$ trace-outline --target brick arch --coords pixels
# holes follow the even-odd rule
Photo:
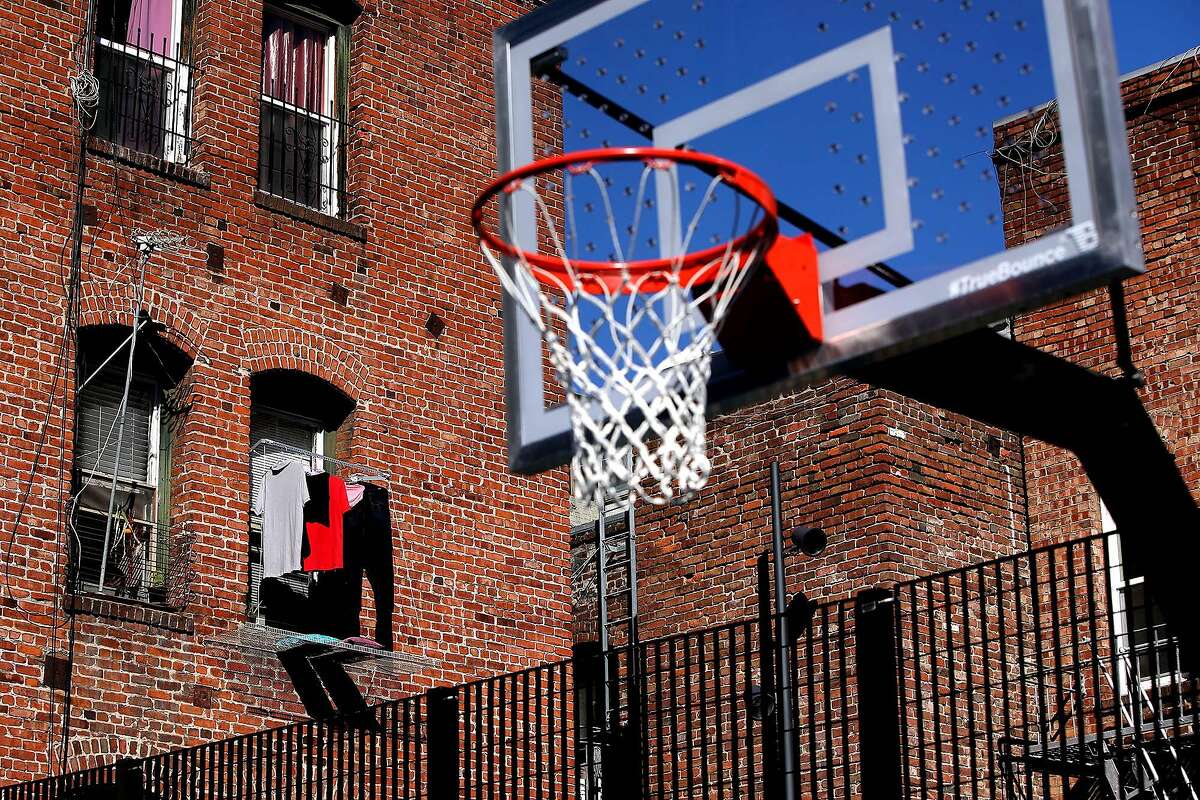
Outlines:
[[[286,369],[302,371],[321,378],[336,388],[356,403],[363,394],[366,377],[362,362],[355,354],[321,337],[295,328],[278,328],[256,327],[243,330],[243,336],[247,357],[247,366],[252,373],[275,369]]]
[[[152,288],[145,288],[142,302],[155,321],[167,325],[161,336],[195,362],[202,353],[210,324],[178,300],[167,296]],[[84,283],[81,289],[79,326],[128,324],[134,289],[132,282],[116,282],[93,280]]]
[[[157,750],[153,743],[140,734],[91,734],[84,731],[72,736],[68,757],[69,761],[68,768],[72,770],[88,769],[110,764],[122,758],[143,758],[154,754]],[[126,723],[137,721],[125,720]]]

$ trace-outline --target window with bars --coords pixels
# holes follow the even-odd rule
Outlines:
[[[345,91],[348,55],[348,27],[313,11],[311,15],[267,7],[264,13],[262,40],[258,189],[334,217],[344,216],[347,209],[345,187],[347,128],[345,121]]]
[[[93,132],[98,137],[134,151],[175,163],[187,164],[191,150],[191,40],[192,0],[101,0],[97,6],[94,71],[100,91]]]
[[[72,592],[97,593],[178,609],[188,604],[193,583],[192,533],[189,527],[172,519],[172,460],[175,439],[187,407],[189,356],[158,336],[155,325],[142,326],[132,361],[129,352],[131,329],[125,325],[81,327],[77,347],[79,382],[76,395],[72,465],[72,492],[69,503],[71,558],[67,579]],[[125,397],[127,374],[130,388]]]

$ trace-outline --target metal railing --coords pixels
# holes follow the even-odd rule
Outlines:
[[[0,788],[0,800],[51,800],[55,798],[84,798],[90,795],[110,794],[118,783],[118,775],[126,765],[121,762],[6,786]]]
[[[345,218],[350,214],[349,196],[346,191],[346,157],[350,134],[349,126],[337,115],[336,105],[328,103],[327,113],[319,113],[279,99],[275,91],[262,94],[260,101],[260,120],[258,174],[258,188],[265,193],[282,198],[332,217]]]
[[[70,582],[76,591],[107,595],[173,609],[185,608],[191,597],[194,573],[193,554],[194,534],[187,524],[164,525],[119,517],[111,529],[103,586],[100,582],[104,559],[105,515],[80,509],[75,512],[72,527],[72,563],[75,568]]]
[[[370,798],[374,799],[717,798],[1003,798],[1013,800],[1060,797],[1189,798],[1197,785],[1194,761],[1199,724],[1195,682],[1176,671],[1147,678],[1122,648],[1123,607],[1112,602],[1115,569],[1109,536],[1096,536],[940,574],[813,607],[811,616],[790,620],[789,659],[780,659],[773,645],[779,619],[762,617],[599,652],[578,652],[575,658],[382,704],[361,714],[309,721],[126,763],[145,795],[167,798]],[[0,800],[63,798],[66,784],[44,782],[0,789]],[[793,714],[785,720],[777,686],[790,686]],[[786,775],[783,742],[791,741],[793,771]],[[792,680],[779,681],[773,671],[787,661]],[[1142,647],[1175,647],[1167,636]]]
[[[124,763],[122,770],[138,786],[138,797],[185,798],[388,798],[392,800],[603,797],[763,797],[778,778],[768,773],[778,757],[766,732],[776,705],[762,695],[763,668],[759,621],[753,620],[666,638],[606,654],[575,658],[378,705],[361,714],[298,723]],[[794,643],[797,660],[809,672],[808,719],[799,725],[799,768],[824,797],[853,798],[858,769],[852,748],[853,698],[839,688],[846,684],[840,636],[848,623],[841,603],[819,610],[813,626]],[[55,781],[0,788],[0,800],[67,798],[74,783]],[[610,681],[601,679],[607,661]],[[115,786],[116,772],[104,773]]]
[[[99,95],[93,132],[95,136],[135,153],[147,155],[171,163],[187,166],[193,154],[191,123],[192,71],[191,63],[182,57],[179,47],[172,47],[165,39],[161,41],[144,40],[140,31],[135,33],[131,43],[97,37],[95,51],[95,76],[99,85]]]
[[[1195,683],[1174,669],[1134,677],[1136,659],[1129,659],[1131,621],[1135,613],[1149,617],[1143,630],[1162,630],[1153,608],[1124,608],[1116,593],[1122,576],[1117,534],[1102,534],[916,580],[896,587],[898,681],[903,772],[908,797],[1034,798],[1063,796],[1088,786],[1100,796],[1183,798],[1197,781],[1190,761],[1200,724]],[[1166,635],[1135,643],[1142,662],[1175,665],[1176,640]]]

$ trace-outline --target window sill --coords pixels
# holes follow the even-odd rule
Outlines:
[[[154,173],[192,185],[202,189],[209,189],[211,185],[211,176],[207,173],[145,153],[140,152],[93,136],[89,140],[88,149],[91,153],[123,163],[142,168]]]
[[[67,612],[77,614],[134,623],[167,630],[190,634],[195,632],[194,620],[191,615],[185,612],[175,611],[136,601],[127,600],[106,595],[88,594],[67,595],[63,605]]]
[[[367,230],[365,226],[330,216],[314,209],[256,189],[253,198],[255,205],[266,209],[360,241],[367,241]]]

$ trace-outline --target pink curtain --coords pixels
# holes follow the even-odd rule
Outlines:
[[[290,20],[268,14],[264,22],[262,64],[262,94],[314,112],[327,114],[325,91],[325,46],[328,38],[327,34]]]
[[[142,49],[172,58],[178,57],[172,45],[173,0],[131,0],[125,41]]]

